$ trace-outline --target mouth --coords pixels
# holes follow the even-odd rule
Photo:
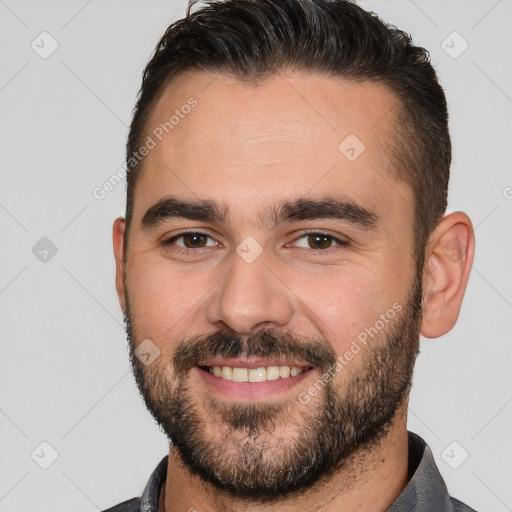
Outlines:
[[[215,393],[234,400],[263,399],[290,389],[312,374],[316,368],[297,362],[254,360],[219,360],[215,361],[209,361],[196,367],[201,380]]]

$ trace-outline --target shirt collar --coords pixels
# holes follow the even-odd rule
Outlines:
[[[408,432],[409,454],[409,481],[405,488],[388,510],[388,512],[428,512],[434,510],[437,512],[450,512],[453,510],[449,494],[447,488],[434,460],[431,449],[421,437],[411,432]]]
[[[165,456],[158,465],[151,475],[147,484],[141,496],[140,512],[158,512],[160,492],[163,485],[165,485],[168,463],[168,456]]]

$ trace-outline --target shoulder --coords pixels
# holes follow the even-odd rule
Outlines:
[[[114,506],[104,510],[101,512],[140,512],[141,498],[137,497],[138,498],[133,498],[126,501],[120,503]]]
[[[454,512],[477,512],[476,510],[472,508],[460,501],[455,498],[452,497],[450,498],[453,509]]]

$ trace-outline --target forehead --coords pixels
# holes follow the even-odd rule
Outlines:
[[[387,200],[391,209],[398,195],[411,197],[411,190],[402,183],[384,185],[391,182],[389,148],[393,138],[397,99],[387,87],[378,83],[343,80],[312,75],[286,74],[270,77],[255,85],[249,85],[223,74],[191,73],[180,76],[168,85],[153,109],[146,127],[146,135],[153,141],[137,186],[135,208],[140,201],[147,208],[165,194],[218,199],[220,203],[236,205],[240,212],[245,204],[253,206],[271,203],[278,196],[309,196],[339,193],[356,202],[366,203],[368,207]]]

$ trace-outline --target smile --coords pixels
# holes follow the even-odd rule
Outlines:
[[[282,393],[286,393],[297,386],[314,373],[316,369],[300,361],[289,361],[262,359],[244,359],[218,359],[202,362],[196,368],[197,375],[210,391],[224,399],[238,401],[267,400]]]

